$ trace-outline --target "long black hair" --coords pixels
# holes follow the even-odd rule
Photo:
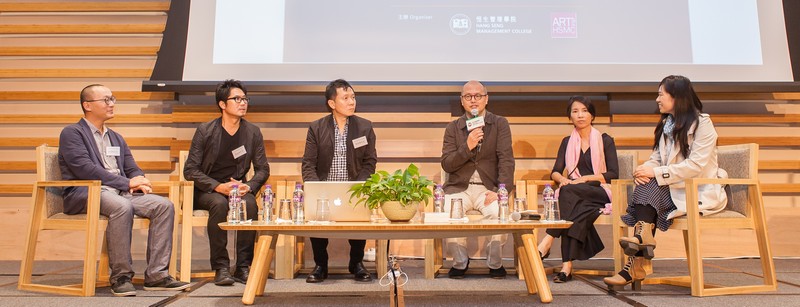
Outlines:
[[[696,93],[689,79],[683,76],[675,75],[671,75],[666,77],[660,82],[659,87],[663,86],[663,90],[674,98],[674,128],[672,134],[673,138],[680,148],[680,152],[683,157],[688,157],[690,152],[688,140],[688,133],[691,126],[698,121],[699,114],[702,112],[703,105]],[[661,119],[654,132],[654,142],[653,149],[656,150],[659,146],[659,141],[662,136],[665,122],[669,114],[662,114]]]

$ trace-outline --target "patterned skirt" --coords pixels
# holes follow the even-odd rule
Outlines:
[[[657,212],[656,227],[662,231],[667,231],[673,221],[667,217],[671,212],[677,209],[671,198],[669,185],[659,186],[655,179],[651,179],[647,184],[635,186],[633,193],[629,200],[628,206],[626,210],[627,214],[621,217],[622,221],[629,226],[634,226],[637,221],[636,217],[634,204],[649,205],[656,209]]]

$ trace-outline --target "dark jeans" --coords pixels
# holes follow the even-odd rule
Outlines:
[[[328,264],[328,257],[327,248],[329,241],[327,238],[312,238],[310,240],[312,247],[315,263],[317,266],[321,266],[327,268]],[[349,267],[351,270],[353,266],[363,261],[364,255],[364,249],[366,244],[366,240],[348,240],[350,245],[350,254]]]
[[[195,190],[195,209],[209,210],[209,215],[207,229],[210,247],[210,263],[213,270],[230,267],[230,260],[227,249],[227,231],[221,229],[218,224],[226,221],[228,210],[228,197],[217,192],[207,193]],[[238,231],[236,242],[236,267],[250,266],[253,260],[256,231]],[[247,218],[257,220],[257,206],[255,198],[253,194],[249,193],[242,197],[245,200],[247,208]]]

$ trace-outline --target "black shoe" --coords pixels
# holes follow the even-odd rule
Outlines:
[[[189,288],[190,284],[189,283],[176,280],[171,276],[168,276],[163,279],[159,281],[151,283],[144,283],[144,290],[153,291],[159,291],[168,290],[179,291],[184,289]]]
[[[370,272],[364,267],[363,262],[359,262],[354,265],[350,264],[349,269],[350,273],[354,274],[354,280],[358,282],[371,282],[372,278]]]
[[[214,284],[218,286],[224,286],[233,285],[235,281],[232,277],[230,273],[228,268],[220,268],[222,269],[217,269],[215,272]]]
[[[565,283],[571,280],[572,280],[572,274],[570,274],[568,275],[563,272],[559,272],[554,276],[553,281],[555,283]]]
[[[250,269],[248,266],[244,266],[240,267],[237,267],[232,277],[234,280],[243,284],[247,284],[246,283],[249,277]]]
[[[550,253],[549,249],[546,254],[542,255],[542,254],[540,251],[539,254],[541,259],[545,259],[549,257]]]
[[[467,270],[468,270],[469,266],[469,259],[464,269],[457,269],[453,267],[451,267],[448,273],[448,277],[452,279],[463,279]]]
[[[313,270],[308,276],[306,280],[307,283],[318,283],[324,281],[328,276],[328,274],[327,267],[324,267],[317,265]]]
[[[121,276],[113,283],[111,287],[111,291],[114,296],[136,296],[136,290],[131,281],[130,277],[126,276]]]
[[[500,268],[494,269],[489,268],[489,273],[491,277],[491,278],[498,279],[503,279],[506,277],[507,273],[506,269],[502,266]]]

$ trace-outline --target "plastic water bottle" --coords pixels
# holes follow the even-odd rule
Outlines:
[[[271,184],[267,184],[264,191],[263,196],[263,208],[259,215],[259,219],[268,223],[272,221],[274,205],[274,193],[271,188]]]
[[[551,200],[555,199],[555,193],[553,189],[550,184],[546,184],[542,195],[543,195],[543,199],[546,203],[547,200]]]
[[[508,222],[509,213],[509,209],[508,198],[509,194],[504,184],[500,183],[497,192],[498,197],[499,213],[499,221],[502,223]]]
[[[238,185],[233,185],[231,190],[229,194],[229,208],[227,222],[230,224],[236,224],[240,222],[240,209],[239,194]]]
[[[435,187],[433,195],[434,201],[434,212],[444,212],[445,193],[444,192],[441,184],[436,184]]]
[[[293,203],[295,211],[294,220],[293,222],[296,224],[302,224],[304,221],[304,193],[302,188],[302,184],[297,183],[295,189],[293,193]]]

